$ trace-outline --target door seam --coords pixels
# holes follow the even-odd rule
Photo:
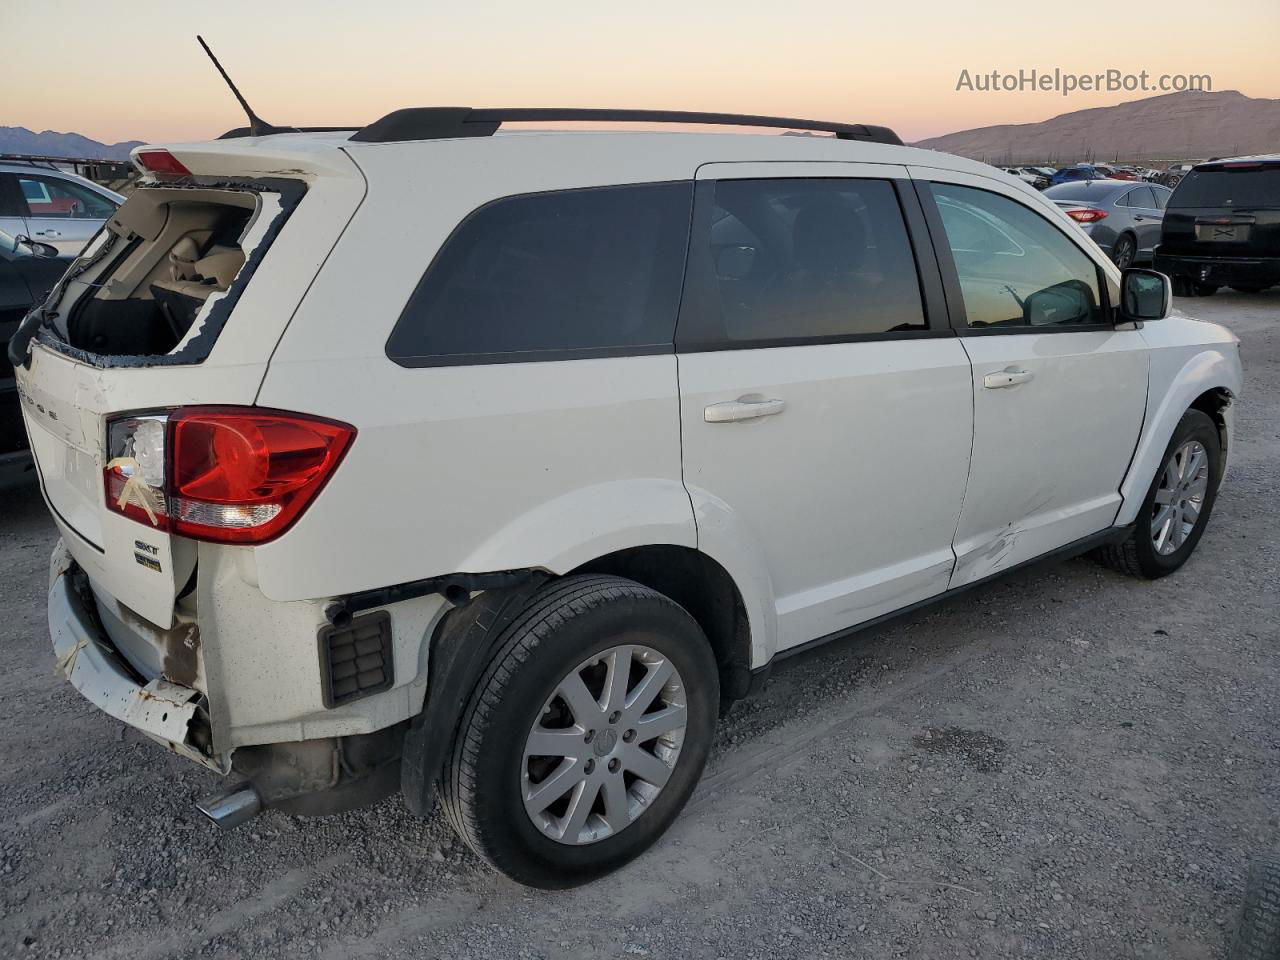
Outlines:
[[[974,363],[964,343],[964,337],[955,338],[964,351],[968,362],[969,372],[968,378],[971,407],[971,430],[969,458],[964,489],[950,545],[953,561],[953,567],[948,579],[948,588],[950,590],[958,567],[959,558],[956,548],[958,533],[967,500],[969,487],[972,480],[976,442],[977,415],[976,408],[976,387]]]

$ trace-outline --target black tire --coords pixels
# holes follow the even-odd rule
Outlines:
[[[1174,572],[1184,564],[1193,552],[1208,524],[1222,474],[1220,435],[1216,424],[1202,411],[1191,409],[1186,412],[1175,429],[1139,511],[1133,529],[1126,540],[1097,549],[1094,554],[1095,559],[1116,571],[1144,579],[1156,579]],[[1191,439],[1199,441],[1206,451],[1209,461],[1208,484],[1198,522],[1178,549],[1168,554],[1160,554],[1154,545],[1152,525],[1155,509],[1155,500],[1167,462],[1177,448]]]
[[[1116,265],[1122,269],[1132,266],[1137,256],[1137,245],[1135,239],[1131,234],[1125,233],[1118,238],[1111,251],[1111,258]]]
[[[1280,960],[1280,854],[1268,853],[1254,859],[1250,866],[1242,909],[1229,954],[1229,960]]]
[[[1219,289],[1221,285],[1201,282],[1193,282],[1191,285],[1192,296],[1210,296],[1216,293]]]
[[[678,816],[702,774],[715,730],[719,701],[718,669],[712,650],[700,627],[684,609],[665,596],[627,579],[601,575],[574,575],[550,583],[536,594],[506,630],[506,637],[469,700],[441,777],[442,806],[455,830],[477,855],[517,882],[544,889],[571,888],[619,868],[651,846]],[[542,833],[526,813],[520,791],[525,736],[562,679],[581,662],[622,642],[641,643],[670,659],[683,681],[687,718],[684,739],[669,780],[644,812],[618,833],[584,845],[564,845]]]
[[[1260,285],[1231,285],[1229,289],[1246,294],[1256,294],[1264,291],[1269,288],[1269,285],[1264,284]]]

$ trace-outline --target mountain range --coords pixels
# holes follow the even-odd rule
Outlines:
[[[1061,163],[1080,161],[1163,161],[1280,152],[1280,99],[1252,98],[1232,90],[1215,92],[1192,91],[1162,95],[1111,106],[1074,111],[1035,123],[994,125],[967,130],[919,141],[915,145],[999,164],[1040,162]]]
[[[1066,163],[1085,160],[1168,161],[1280,151],[1280,99],[1252,98],[1232,90],[1215,92],[1192,91],[1162,95],[1110,106],[1073,111],[1036,123],[995,125],[965,130],[919,141],[913,145],[1000,164],[1027,163]],[[0,153],[99,159],[127,159],[130,150],[144,141],[129,141],[107,145],[78,134],[0,126]]]
[[[0,126],[0,154],[13,154],[81,159],[127,160],[131,149],[145,141],[128,141],[107,145],[75,133],[63,133],[47,130],[37,133],[24,127]]]

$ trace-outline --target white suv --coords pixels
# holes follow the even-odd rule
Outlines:
[[[59,668],[100,709],[238,784],[203,807],[218,823],[234,824],[264,808],[327,814],[399,792],[413,812],[427,813],[438,790],[454,827],[479,855],[520,882],[547,887],[577,884],[634,858],[670,825],[700,778],[720,709],[757,687],[777,659],[1044,558],[1093,550],[1124,571],[1155,578],[1181,567],[1204,531],[1225,466],[1241,373],[1235,337],[1219,326],[1168,315],[1169,280],[1147,270],[1119,271],[1050,200],[985,164],[904,146],[884,128],[707,115],[435,108],[399,111],[359,131],[297,132],[136,151],[147,178],[14,338],[12,356],[43,490],[63,539],[52,561],[49,618]],[[837,136],[497,131],[504,120],[681,120],[814,128]]]

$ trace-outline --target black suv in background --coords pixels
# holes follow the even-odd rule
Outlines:
[[[34,472],[17,396],[14,371],[7,354],[8,341],[37,297],[42,297],[67,269],[72,257],[58,252],[53,246],[20,239],[0,230],[0,489]]]
[[[1258,292],[1280,282],[1280,154],[1213,161],[1196,165],[1178,184],[1165,210],[1160,243],[1155,252],[1154,268],[1172,277],[1176,294],[1184,296],[1212,295],[1222,284],[1244,292]]]

